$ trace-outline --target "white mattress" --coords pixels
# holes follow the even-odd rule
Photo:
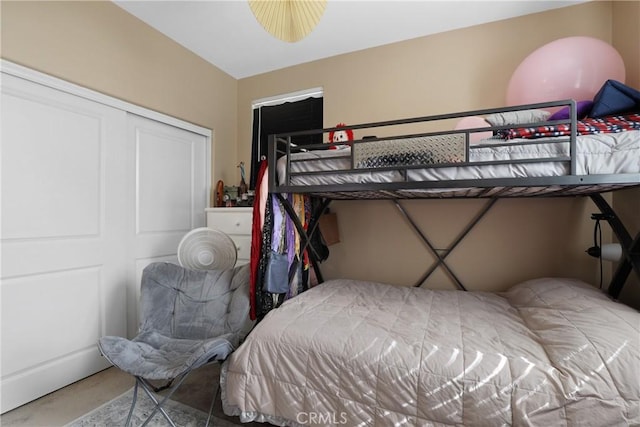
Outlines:
[[[627,132],[586,135],[577,137],[577,175],[640,173],[640,131],[625,131]],[[291,172],[308,172],[329,171],[333,174],[317,174],[292,176],[291,185],[330,185],[335,184],[400,182],[404,180],[402,174],[396,170],[389,171],[365,170],[361,173],[340,173],[340,171],[351,170],[351,151],[349,147],[336,150],[322,150],[296,153],[291,156],[292,160],[307,159],[303,162],[291,161]],[[503,165],[469,165],[458,167],[408,169],[408,181],[433,181],[471,179],[563,176],[569,173],[567,164],[560,162],[539,162]],[[569,155],[569,142],[555,142],[553,138],[548,138],[549,143],[530,145],[487,146],[470,150],[470,162],[478,162],[538,158],[542,159]],[[282,184],[286,175],[286,156],[278,160],[278,177]],[[506,141],[493,139],[481,141],[483,145]],[[509,142],[531,142],[531,139],[514,139]]]

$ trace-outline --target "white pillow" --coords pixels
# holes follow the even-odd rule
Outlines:
[[[545,110],[533,109],[528,110],[512,111],[497,113],[485,117],[485,121],[486,121],[493,126],[514,125],[541,122],[545,121],[552,114]]]

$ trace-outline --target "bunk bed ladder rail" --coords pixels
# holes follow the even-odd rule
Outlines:
[[[279,184],[284,185],[289,185],[290,175],[289,176],[290,166],[290,154],[291,138],[289,137],[285,146],[286,147],[284,151],[280,151],[278,148],[278,141],[275,134],[270,134],[268,137],[268,151],[267,160],[268,172],[267,170],[269,192],[274,192],[278,186],[277,167],[278,153],[285,153],[287,160],[287,164],[285,169],[286,173],[285,182]]]
[[[570,159],[570,175],[575,176],[577,172],[577,105],[574,99],[569,101],[570,115],[570,138],[569,145],[570,149],[569,153]]]

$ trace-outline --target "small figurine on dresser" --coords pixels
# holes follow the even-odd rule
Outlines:
[[[225,206],[225,192],[224,183],[222,180],[218,180],[216,187],[216,194],[215,203],[214,207],[221,207]]]
[[[248,201],[248,187],[246,183],[245,174],[244,162],[239,162],[238,169],[240,167],[241,179],[238,190],[238,195],[237,206],[249,206]]]

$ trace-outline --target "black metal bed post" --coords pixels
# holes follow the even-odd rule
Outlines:
[[[315,232],[319,229],[319,216],[323,213],[330,203],[331,199],[322,199],[322,201],[311,214],[311,222],[309,223],[308,230],[305,230],[290,202],[282,193],[275,193],[275,194],[294,224],[301,238],[301,245],[300,252],[302,253],[305,249],[309,248],[308,255],[319,283],[325,282],[318,264],[319,257],[315,249],[311,244],[311,238]]]
[[[609,295],[617,299],[632,269],[635,271],[636,275],[640,278],[640,231],[633,239],[615,212],[599,192],[589,196],[600,210],[609,224],[617,238],[622,248],[622,258],[619,263],[618,267],[609,285],[608,290]]]
[[[571,128],[570,135],[570,152],[569,150],[570,158],[570,174],[575,177],[577,170],[577,111],[576,104],[575,100],[570,100],[569,104],[570,110],[570,121],[571,119],[570,128]]]
[[[277,144],[276,140],[275,135],[272,134],[268,136],[268,145],[267,162],[268,169],[267,173],[268,177],[268,186],[269,190],[276,188],[277,184]]]

